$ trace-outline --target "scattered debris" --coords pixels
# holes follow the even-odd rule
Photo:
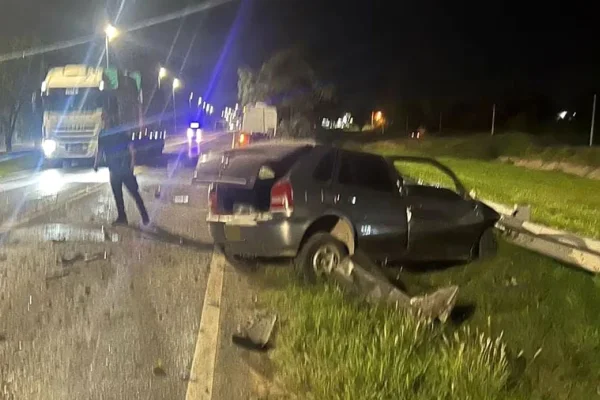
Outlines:
[[[276,314],[268,313],[257,313],[246,328],[242,329],[242,335],[233,335],[232,338],[233,343],[245,348],[252,350],[261,350],[265,349],[270,340],[277,318]]]
[[[78,252],[79,253],[64,255],[60,257],[60,263],[63,267],[67,267],[72,265],[78,261],[84,259],[84,255],[82,253]]]
[[[159,359],[154,367],[152,371],[154,375],[160,377],[164,377],[167,375],[165,370],[162,365],[162,361],[163,360]]]
[[[410,303],[413,307],[413,311],[417,313],[418,316],[427,319],[438,319],[442,322],[446,322],[455,305],[457,299],[458,289],[456,285],[438,290],[431,294],[411,298]]]
[[[351,256],[342,261],[332,274],[336,281],[348,289],[362,294],[369,303],[386,303],[411,312],[417,317],[425,319],[438,319],[443,322],[447,321],[456,303],[459,288],[455,286],[446,287],[429,294],[422,296],[410,297],[391,283],[379,269],[376,264],[364,257],[357,257]]]

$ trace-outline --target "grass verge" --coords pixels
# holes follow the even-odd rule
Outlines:
[[[532,220],[553,227],[600,239],[600,195],[600,181],[578,177],[559,172],[536,171],[497,162],[450,158],[438,159],[455,171],[467,188],[476,190],[478,197],[506,204],[530,204],[532,208]],[[453,186],[447,177],[430,166],[398,163],[397,167],[402,174],[449,187]]]
[[[34,169],[39,165],[41,156],[36,152],[27,151],[27,152],[8,153],[0,155],[0,178],[6,177],[6,176],[16,172]]]
[[[355,299],[349,299],[332,284],[309,287],[297,283],[288,271],[280,269],[267,270],[268,285],[261,295],[261,303],[279,312],[280,320],[276,346],[272,357],[287,388],[302,398],[329,399],[428,399],[432,398],[489,399],[540,399],[595,398],[600,390],[600,297],[598,281],[583,273],[568,269],[555,262],[501,241],[499,255],[493,260],[426,273],[399,271],[400,280],[414,294],[447,284],[458,284],[461,288],[458,306],[452,322],[444,326],[421,324],[390,308],[372,308]]]

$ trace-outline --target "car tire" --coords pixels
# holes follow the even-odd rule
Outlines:
[[[324,275],[328,275],[348,255],[348,251],[344,244],[329,233],[320,232],[311,236],[302,247],[295,260],[295,267],[297,272],[304,281],[310,283],[317,283]]]
[[[477,254],[479,259],[489,259],[494,257],[497,253],[498,245],[494,230],[494,228],[489,228],[484,231],[479,240],[477,246]]]

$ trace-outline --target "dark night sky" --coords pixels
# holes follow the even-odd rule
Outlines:
[[[234,100],[236,89],[236,70],[239,65],[258,66],[276,50],[292,46],[302,47],[321,77],[337,86],[340,103],[350,109],[376,106],[392,98],[448,96],[490,96],[505,92],[524,93],[537,90],[558,98],[597,88],[600,69],[600,49],[593,13],[573,3],[483,2],[348,0],[238,0],[210,11],[127,34],[113,43],[115,58],[124,66],[154,72],[159,62],[164,62],[177,31],[181,27],[168,68],[175,70],[180,68],[191,40],[196,36],[190,56],[181,75],[190,90],[206,91],[214,70],[221,71],[213,93],[217,103]],[[0,48],[5,48],[10,37],[31,34],[48,43],[102,31],[105,3],[114,12],[121,0],[3,0],[0,22]],[[124,11],[118,25],[122,26],[200,2],[189,0],[126,0]],[[82,62],[87,52],[97,58],[98,44],[93,51],[87,46],[50,54],[46,58],[49,63]],[[220,69],[215,67],[229,35],[232,43]]]

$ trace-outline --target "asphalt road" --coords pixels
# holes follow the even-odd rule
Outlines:
[[[154,223],[150,228],[138,228],[139,216],[131,199],[125,195],[130,226],[114,228],[109,225],[116,215],[106,169],[95,173],[88,169],[44,170],[0,182],[0,399],[189,399],[193,398],[234,399],[254,398],[248,363],[249,353],[232,345],[231,338],[251,312],[254,295],[253,289],[246,276],[228,265],[224,266],[221,297],[209,304],[204,304],[207,283],[214,263],[213,246],[206,224],[206,187],[190,187],[194,161],[186,158],[186,144],[172,141],[167,146],[168,155],[162,163],[140,167],[137,173],[142,193]],[[190,383],[199,383],[191,372],[194,364],[203,363],[203,355],[197,356],[200,325],[217,339],[214,365],[206,376],[212,377],[211,390],[192,397],[188,395]],[[220,309],[220,317],[216,325],[205,324],[202,313],[206,306]],[[220,151],[230,142],[218,135],[204,151]]]

